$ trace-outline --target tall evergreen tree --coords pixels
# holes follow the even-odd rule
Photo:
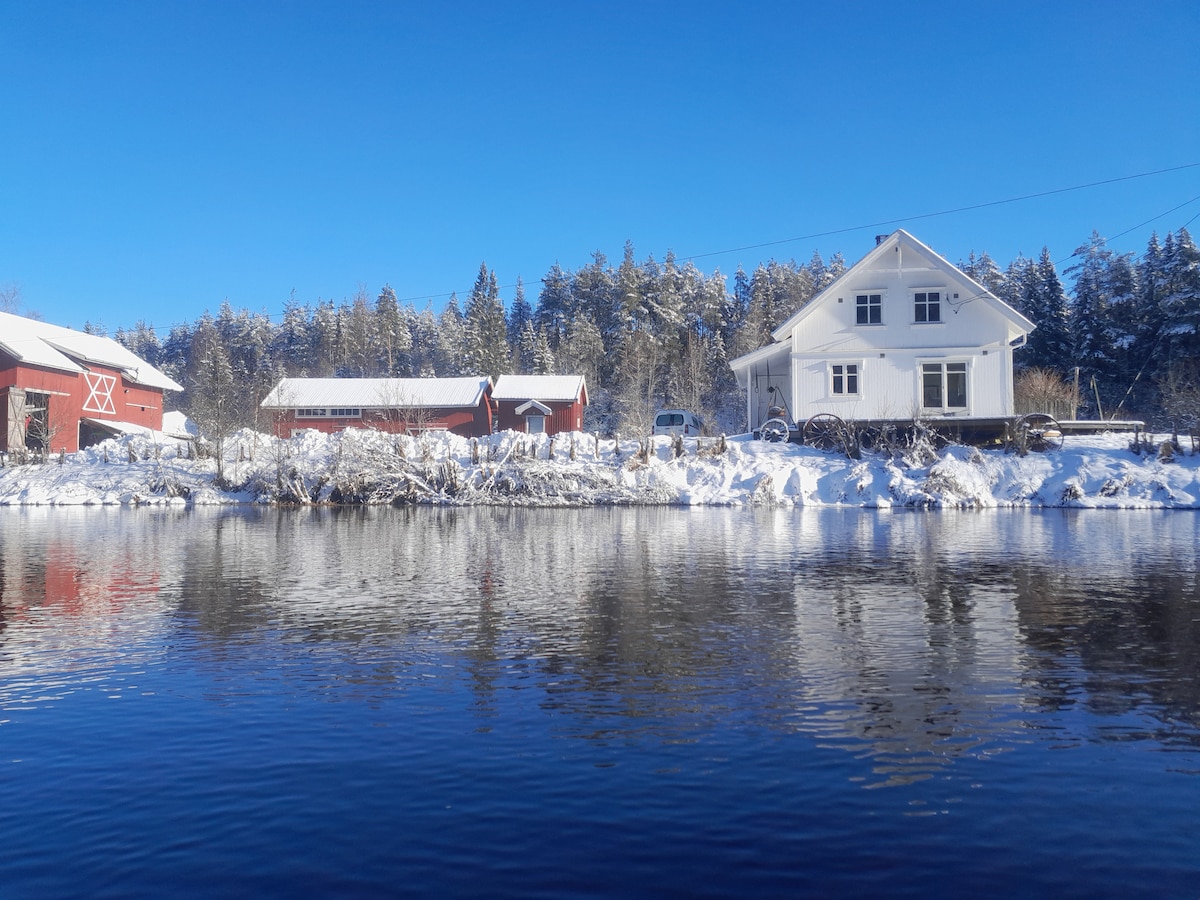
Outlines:
[[[488,375],[494,378],[508,370],[510,356],[505,313],[494,272],[487,269],[486,264],[481,264],[480,271],[468,300],[465,312],[465,366],[468,374]]]
[[[1017,288],[1014,306],[1038,326],[1030,336],[1026,346],[1017,357],[1017,364],[1023,368],[1050,368],[1064,373],[1074,364],[1068,300],[1047,247],[1043,249],[1038,261],[1024,260],[1014,263],[1015,271],[1010,266],[1010,276]]]
[[[394,290],[386,283],[375,300],[374,317],[375,338],[373,342],[375,349],[375,370],[378,374],[389,377],[408,376],[411,371],[412,336],[401,310]]]
[[[1074,279],[1071,306],[1071,328],[1074,364],[1079,367],[1080,396],[1084,403],[1098,414],[1117,403],[1117,384],[1124,380],[1118,362],[1123,352],[1121,317],[1133,301],[1133,282],[1129,256],[1119,257],[1107,248],[1106,241],[1098,232],[1093,232],[1088,244],[1077,249],[1075,255],[1080,261],[1066,272]]]
[[[525,371],[525,361],[523,361],[521,345],[526,327],[533,325],[533,310],[526,297],[522,279],[518,277],[512,302],[509,307],[506,329],[510,345],[510,353],[515,362],[515,369],[519,371]]]
[[[301,377],[309,375],[315,353],[316,337],[315,332],[310,323],[311,312],[308,306],[297,302],[294,292],[285,303],[281,324],[275,331],[270,349],[272,358],[280,363],[286,376]]]
[[[1176,234],[1168,234],[1163,247],[1161,291],[1159,299],[1165,337],[1165,365],[1169,367],[1181,361],[1193,361],[1200,358],[1200,253],[1185,227]]]
[[[436,376],[449,377],[477,374],[469,371],[468,362],[468,348],[465,321],[459,306],[456,294],[452,294],[438,319],[437,332],[438,344],[435,358]]]
[[[557,349],[573,316],[575,303],[571,295],[571,278],[556,261],[542,281],[542,285],[534,315],[535,325],[545,333],[552,349]]]

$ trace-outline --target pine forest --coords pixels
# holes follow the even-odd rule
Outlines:
[[[846,269],[842,255],[814,256],[806,263],[770,261],[728,277],[718,271],[708,274],[674,257],[638,259],[628,243],[616,267],[600,252],[574,272],[554,265],[541,279],[533,299],[519,279],[503,297],[496,273],[483,264],[467,297],[451,296],[441,310],[400,302],[390,285],[373,297],[364,289],[343,302],[288,300],[281,316],[234,309],[227,303],[193,323],[175,325],[162,340],[149,322],[119,330],[112,336],[186,387],[178,406],[188,413],[216,403],[227,423],[260,428],[258,403],[281,377],[409,377],[520,374],[583,374],[591,397],[584,429],[608,435],[643,433],[657,407],[684,407],[700,413],[715,431],[744,431],[744,403],[727,361],[770,342],[770,332]],[[1141,418],[1156,428],[1194,430],[1200,413],[1200,254],[1186,228],[1151,239],[1142,255],[1113,253],[1096,233],[1064,263],[1055,263],[1045,248],[1036,259],[1019,257],[1002,268],[985,252],[957,263],[964,271],[1038,325],[1016,357],[1018,384],[1023,373],[1048,377],[1074,392],[1082,418]]]

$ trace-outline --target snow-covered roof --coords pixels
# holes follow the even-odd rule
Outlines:
[[[584,395],[584,377],[579,375],[501,375],[497,380],[492,396],[497,400],[506,400],[575,401]]]
[[[120,371],[127,381],[144,386],[180,391],[183,387],[113,339],[81,332],[0,311],[0,348],[20,363],[74,373],[86,372],[88,364],[100,365]]]
[[[262,408],[279,409],[343,407],[368,408],[396,408],[411,407],[436,408],[474,407],[479,405],[491,382],[488,377],[469,376],[449,378],[284,378],[262,401]]]

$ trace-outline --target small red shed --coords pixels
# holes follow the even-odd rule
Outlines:
[[[273,432],[276,436],[286,437],[306,429],[315,429],[325,433],[333,433],[349,427],[371,428],[392,433],[417,433],[423,431],[448,431],[467,437],[487,435],[492,429],[491,378],[470,376],[451,378],[284,378],[262,401],[261,408],[274,416]]]
[[[0,450],[29,449],[72,452],[118,433],[138,429],[161,430],[164,391],[181,391],[183,387],[114,340],[7,313],[0,315]]]
[[[588,402],[584,376],[568,375],[500,375],[492,395],[497,408],[496,415],[496,430],[512,430],[521,432],[555,434],[560,432],[581,431],[583,426],[583,411]]]

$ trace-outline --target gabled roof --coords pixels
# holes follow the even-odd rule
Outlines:
[[[262,408],[279,409],[343,407],[368,408],[450,408],[479,406],[492,383],[489,377],[468,376],[449,378],[284,378],[261,403]]]
[[[519,415],[524,415],[532,409],[543,415],[550,415],[552,412],[551,408],[540,402],[535,400],[530,400],[516,407],[514,412]]]
[[[492,395],[493,399],[507,401],[519,400],[562,401],[572,402],[582,399],[586,402],[586,390],[583,376],[573,375],[502,375],[498,378]]]
[[[81,332],[12,314],[0,312],[0,348],[22,364],[74,373],[88,371],[88,364],[100,365],[119,371],[128,382],[164,390],[183,390],[182,386],[113,339]]]
[[[1018,332],[1028,333],[1036,327],[1034,323],[971,278],[959,268],[903,229],[898,229],[878,242],[874,248],[773,331],[771,336],[777,341],[784,341],[790,336],[796,325],[810,314],[830,296],[835,296],[845,282],[858,276],[864,270],[874,269],[890,253],[907,249],[927,257],[937,268],[956,281],[970,293],[970,301],[980,301],[992,307],[1011,323]]]

